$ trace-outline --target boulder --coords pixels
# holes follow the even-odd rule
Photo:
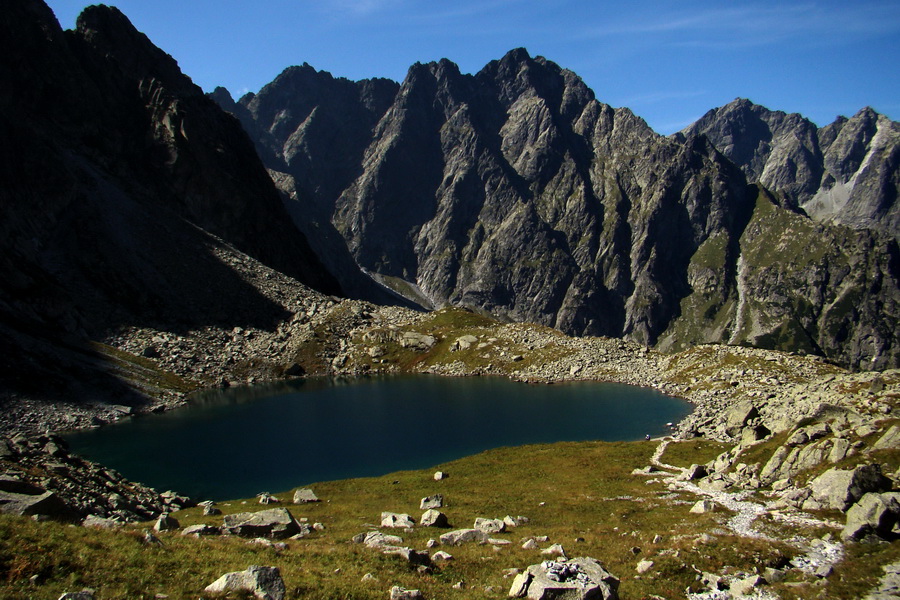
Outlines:
[[[296,490],[293,497],[293,504],[302,504],[319,502],[320,500],[311,489],[306,488],[302,488]]]
[[[422,498],[420,502],[420,509],[425,510],[442,508],[444,499],[442,494],[437,494]]]
[[[204,524],[197,524],[184,528],[181,533],[183,535],[192,535],[196,537],[215,535],[219,535],[222,531],[217,527]]]
[[[741,444],[745,446],[751,445],[768,437],[771,433],[770,429],[760,423],[756,425],[746,427],[741,433]]]
[[[564,548],[561,544],[554,544],[545,549],[541,550],[541,555],[551,557],[557,557],[565,559],[566,555]]]
[[[638,574],[644,574],[650,571],[654,565],[654,562],[650,560],[642,560],[637,563],[636,570]]]
[[[62,594],[57,600],[94,600],[94,590],[86,589],[79,592],[67,592]]]
[[[39,488],[35,488],[39,493],[26,493],[0,492],[0,512],[23,516],[41,515],[66,520],[77,520],[77,515],[55,492],[43,490]]]
[[[836,463],[846,458],[851,446],[849,440],[845,438],[834,438],[833,445],[829,453],[828,460],[832,463]]]
[[[363,544],[368,547],[375,548],[385,546],[398,546],[404,542],[399,536],[388,535],[378,531],[369,531],[369,532],[358,534],[351,541]]]
[[[707,476],[707,469],[705,465],[692,464],[685,472],[680,479],[687,481],[691,481],[700,479]]]
[[[474,525],[474,528],[489,534],[499,533],[504,532],[506,527],[504,521],[499,519],[476,518]]]
[[[900,427],[895,424],[890,427],[872,447],[872,450],[891,449],[900,448]]]
[[[466,350],[470,348],[478,342],[478,338],[473,335],[465,335],[458,338],[454,342],[451,347],[451,351]]]
[[[736,437],[747,423],[760,415],[757,409],[750,400],[738,403],[728,410],[725,416],[725,422],[726,434]]]
[[[439,561],[444,562],[448,561],[453,560],[453,556],[448,553],[444,551],[436,551],[432,556],[432,561]]]
[[[239,513],[225,516],[223,522],[223,530],[240,537],[282,539],[290,537],[301,532],[301,527],[290,512],[284,508],[274,508],[255,512]]]
[[[477,529],[461,529],[448,532],[440,536],[440,544],[453,546],[468,542],[485,543],[489,537],[488,534]]]
[[[205,588],[204,592],[208,594],[225,594],[233,592],[240,592],[252,594],[257,600],[284,600],[286,593],[285,585],[277,567],[268,567],[253,565],[244,571],[227,573]]]
[[[715,511],[715,503],[710,500],[701,500],[693,505],[689,512],[695,514],[703,514]]]
[[[123,526],[122,522],[114,519],[101,517],[96,515],[89,515],[80,523],[84,527],[91,527],[101,529],[113,529]]]
[[[445,479],[450,476],[445,472],[441,471],[436,471],[433,476],[434,481],[439,481]]]
[[[450,526],[446,515],[443,513],[435,509],[428,509],[422,516],[420,520],[420,525],[427,527],[437,527],[441,528]]]
[[[900,493],[867,493],[847,511],[847,518],[845,526],[841,533],[841,538],[845,540],[859,540],[868,535],[874,535],[884,538],[888,536],[894,527],[900,520]]]
[[[154,524],[153,529],[158,532],[174,530],[180,528],[179,522],[173,517],[167,513],[163,513],[158,518]]]
[[[732,597],[739,598],[746,596],[752,595],[759,586],[765,584],[765,580],[757,574],[749,577],[732,581],[729,587],[729,593]]]
[[[890,480],[881,474],[880,466],[875,464],[859,466],[851,470],[832,469],[820,475],[811,482],[810,487],[813,497],[822,507],[845,511],[865,494],[869,492],[882,492],[890,489]]]
[[[410,515],[390,512],[381,512],[381,527],[394,528],[411,528],[415,526],[415,520]]]
[[[423,600],[424,597],[419,589],[406,589],[399,586],[393,586],[390,592],[390,600]]]
[[[504,517],[503,521],[507,529],[514,528],[529,522],[529,518],[522,516],[513,517],[508,515]]]
[[[384,546],[379,548],[383,554],[400,556],[409,565],[415,567],[428,567],[432,566],[431,558],[427,551],[419,551],[406,547]]]
[[[583,557],[569,560],[555,561],[546,561],[529,567],[514,579],[509,592],[509,598],[527,598],[533,600],[547,600],[564,598],[568,600],[619,600],[618,592],[619,580],[613,576],[596,559]]]
[[[402,347],[422,351],[426,351],[431,349],[436,343],[436,339],[434,336],[412,331],[407,331],[402,334],[400,338],[400,343]]]
[[[7,474],[0,475],[0,492],[5,492],[14,494],[39,495],[45,492],[44,489]]]

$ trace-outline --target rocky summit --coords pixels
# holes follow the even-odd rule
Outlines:
[[[286,198],[291,214],[348,289],[362,290],[359,268],[380,283],[423,307],[464,306],[509,320],[539,322],[571,334],[621,337],[667,350],[701,343],[728,343],[816,353],[852,367],[879,368],[898,365],[897,335],[898,301],[896,194],[898,175],[897,124],[869,110],[820,130],[797,115],[787,116],[741,102],[712,113],[676,137],[660,137],[630,111],[604,105],[576,74],[518,48],[473,75],[462,74],[451,61],[413,65],[400,85],[380,80],[346,81],[306,66],[289,68],[261,90],[235,102],[223,88],[211,96],[242,121]]]

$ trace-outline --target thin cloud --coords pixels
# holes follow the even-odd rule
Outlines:
[[[652,34],[676,34],[687,37],[678,43],[685,46],[752,46],[810,34],[819,39],[833,37],[838,40],[849,35],[857,37],[882,35],[900,31],[900,11],[882,6],[855,5],[823,7],[813,3],[767,8],[756,6],[708,10],[687,14],[674,12],[657,16],[652,20],[620,22],[584,29],[580,37],[590,39]]]
[[[390,10],[402,4],[402,0],[330,0],[319,5],[320,9],[326,12],[363,17],[372,15]]]

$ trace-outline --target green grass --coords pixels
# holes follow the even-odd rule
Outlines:
[[[504,569],[525,567],[541,560],[539,552],[520,548],[523,537],[547,535],[551,540],[539,546],[561,543],[570,556],[593,556],[621,579],[621,598],[682,597],[686,588],[698,589],[692,567],[709,572],[762,569],[797,553],[784,544],[736,537],[725,533],[726,510],[696,516],[688,512],[696,497],[685,493],[672,494],[662,483],[647,483],[647,477],[631,475],[633,469],[645,466],[657,445],[643,442],[583,442],[496,449],[421,471],[398,472],[381,477],[317,483],[312,486],[322,503],[291,506],[292,489],[277,495],[296,517],[323,523],[326,529],[302,540],[289,540],[283,552],[232,537],[186,538],[176,533],[159,533],[163,546],[145,546],[139,539],[145,524],[122,531],[99,531],[0,515],[0,598],[48,598],[86,587],[96,588],[98,600],[152,597],[162,593],[173,599],[200,597],[204,587],[226,572],[258,564],[280,567],[291,598],[383,599],[392,585],[421,589],[427,598],[505,598],[512,580],[503,578]],[[420,573],[395,558],[349,542],[352,537],[379,523],[381,511],[405,512],[420,518],[419,499],[436,492],[445,495],[445,511],[454,528],[471,527],[477,517],[527,516],[530,522],[498,537],[514,542],[502,548],[474,544],[445,548],[455,559],[431,573]],[[842,569],[834,597],[852,597],[851,591],[866,585],[883,563],[897,554],[892,544],[883,549],[867,550]],[[677,464],[700,462],[721,450],[715,443],[699,440],[671,445],[663,459]],[[444,531],[420,527],[411,532],[389,531],[403,537],[405,545],[421,550]],[[197,523],[221,524],[221,517],[203,517],[199,507],[175,513],[182,527]],[[254,500],[219,503],[225,513],[264,509]],[[638,578],[634,567],[640,559],[654,560],[654,569]],[[432,475],[437,468],[450,474],[447,480],[434,481]],[[450,588],[458,580],[468,583],[465,591]],[[366,572],[375,574],[377,582],[361,582]],[[713,534],[709,543],[696,543],[703,533]],[[815,587],[801,597],[814,597],[822,588]]]

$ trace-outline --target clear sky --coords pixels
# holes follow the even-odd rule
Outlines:
[[[848,116],[867,105],[895,119],[900,113],[900,0],[727,1],[665,0],[454,0],[162,0],[112,0],[138,28],[178,61],[183,71],[206,91],[224,85],[236,96],[258,90],[289,66],[306,62],[317,69],[354,80],[377,76],[402,81],[410,64],[449,58],[465,73],[474,73],[512,48],[523,47],[579,74],[603,103],[629,107],[659,133],[668,134],[685,127],[707,111],[742,96],[775,110],[799,112],[822,127],[840,114]],[[85,0],[47,0],[64,28],[72,28]]]

